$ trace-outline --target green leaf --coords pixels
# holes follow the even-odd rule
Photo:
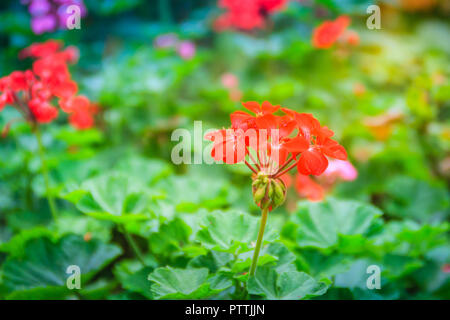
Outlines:
[[[177,211],[194,212],[200,208],[215,209],[220,208],[230,203],[230,199],[231,188],[229,184],[226,180],[217,178],[217,177],[205,174],[189,173],[188,175],[182,176],[172,176],[162,181],[156,186],[163,189],[170,195],[176,195],[176,197],[169,197],[176,205]]]
[[[82,298],[83,299],[98,300],[103,299],[113,290],[114,290],[117,285],[117,281],[112,281],[108,279],[104,278],[103,278],[91,283],[90,283],[85,287],[80,290],[80,294]]]
[[[389,195],[383,203],[386,212],[395,216],[412,219],[421,222],[429,222],[437,219],[444,220],[450,215],[448,210],[450,203],[450,199],[448,193],[444,187],[438,187],[432,186],[424,181],[417,180],[407,177],[400,176],[393,179],[388,183],[386,191]]]
[[[143,267],[139,261],[130,261],[126,260],[116,265],[114,269],[114,273],[116,277],[119,281],[124,289],[134,292],[138,293],[149,299],[154,299],[150,289],[150,281],[148,280],[148,276],[154,269],[154,267]]]
[[[407,221],[392,221],[386,224],[382,231],[373,237],[374,245],[378,246],[385,251],[401,255],[407,255],[415,257],[419,257],[437,246],[448,243],[447,233],[450,229],[450,224],[446,223],[443,223],[435,225],[429,225],[427,224],[421,225],[415,222],[405,220]]]
[[[120,161],[114,168],[121,172],[125,172],[136,179],[139,179],[142,183],[147,184],[153,184],[159,181],[164,178],[168,177],[173,171],[171,167],[167,162],[159,160],[153,159],[147,159],[142,157],[132,156]]]
[[[158,299],[201,299],[218,293],[230,286],[231,286],[231,281],[224,279],[223,277],[217,278],[217,276],[208,279],[208,269],[204,268],[194,269],[180,269],[169,267],[159,268],[149,275],[147,278],[153,282],[151,288],[155,298]]]
[[[36,228],[24,230],[19,233],[15,235],[7,242],[0,244],[0,251],[7,253],[11,257],[22,257],[25,253],[25,247],[28,242],[33,239],[46,237],[54,241],[58,238],[55,233],[51,231],[47,228],[41,227],[34,227]]]
[[[328,285],[322,282],[318,282],[313,278],[304,272],[292,271],[286,271],[277,273],[276,270],[270,267],[259,267],[256,272],[255,275],[248,280],[248,290],[250,294],[262,296],[270,300],[292,300],[303,299],[321,295],[327,291]]]
[[[211,273],[215,273],[222,267],[234,260],[233,254],[229,253],[212,250],[207,252],[207,254],[198,256],[194,258],[188,263],[188,267],[193,268],[197,268],[206,267]]]
[[[256,241],[259,228],[259,218],[251,216],[242,212],[232,210],[230,211],[216,211],[205,214],[200,223],[201,229],[197,232],[196,237],[202,244],[205,247],[212,250],[222,251],[236,254],[252,250],[251,243]],[[274,240],[278,237],[275,231],[271,229],[269,220],[264,235],[264,242],[270,242]]]
[[[382,215],[380,210],[370,205],[356,201],[344,200],[339,200],[331,198],[328,201],[319,203],[315,202],[300,202],[298,210],[291,220],[298,225],[297,231],[297,242],[300,247],[310,247],[327,248],[336,245],[338,242],[339,236],[344,237],[347,235],[364,235],[374,223],[376,218]]]
[[[69,275],[66,272],[68,266],[72,265],[76,265],[80,267],[81,275],[81,284],[82,288],[94,275],[108,264],[121,253],[121,249],[117,246],[103,243],[97,240],[92,240],[88,242],[84,241],[82,237],[73,235],[69,235],[60,239],[58,242],[54,243],[47,238],[39,238],[31,240],[26,244],[24,257],[20,258],[8,258],[3,267],[3,278],[4,284],[11,293],[7,298],[14,299],[41,299],[50,298],[59,299],[71,294],[71,290],[67,289],[66,285],[66,281]]]
[[[56,226],[55,227],[59,235],[70,234],[68,233],[76,234],[82,236],[88,235],[94,238],[99,239],[105,242],[109,241],[111,237],[111,230],[115,225],[109,221],[98,220],[88,216],[80,215],[75,216],[69,215],[61,215],[56,222]]]
[[[63,197],[76,203],[78,209],[87,214],[96,218],[108,220],[120,223],[131,221],[148,219],[146,212],[148,205],[153,198],[150,194],[145,192],[145,186],[124,173],[118,172],[113,172],[92,178],[82,183],[78,189],[72,188],[71,192]]]
[[[158,231],[151,234],[149,240],[149,244],[151,248],[151,252],[158,255],[162,254],[166,256],[174,253],[175,252],[179,252],[182,246],[188,243],[189,237],[191,230],[189,226],[181,219],[177,218],[161,225]]]
[[[329,255],[325,255],[316,250],[306,249],[300,252],[302,259],[306,264],[306,271],[317,279],[330,278],[335,275],[347,271],[352,263],[352,259],[341,254],[336,253]]]
[[[270,265],[274,267],[277,272],[290,271],[295,271],[296,269],[294,262],[296,258],[294,254],[288,250],[286,246],[281,243],[274,243],[270,243],[270,244],[262,249],[259,256],[257,264],[258,267],[264,265]],[[253,257],[253,251],[249,251],[239,254],[231,269],[232,273],[238,273],[244,271],[248,271],[251,265]]]

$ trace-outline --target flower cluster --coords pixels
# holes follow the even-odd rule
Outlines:
[[[315,48],[323,49],[327,49],[331,47],[334,43],[339,42],[337,41],[350,45],[358,45],[359,41],[359,37],[357,33],[351,30],[347,30],[347,29],[351,22],[350,18],[347,16],[339,16],[336,20],[332,21],[327,20],[314,29],[312,37],[312,43]]]
[[[218,4],[221,7],[227,10],[224,14],[217,18],[214,24],[214,28],[218,31],[234,28],[241,30],[251,30],[255,28],[260,28],[264,27],[267,16],[275,12],[284,8],[288,0],[249,0],[245,1],[239,0],[220,0]]]
[[[10,75],[0,78],[0,112],[7,105],[11,105],[19,111],[27,122],[33,125],[40,123],[47,123],[52,121],[58,116],[58,109],[51,103],[57,99],[60,108],[69,115],[69,121],[75,128],[82,129],[91,127],[94,123],[94,115],[97,111],[97,107],[90,102],[85,96],[77,95],[78,87],[76,82],[72,80],[67,64],[76,62],[78,58],[78,51],[74,46],[63,49],[61,43],[52,40],[42,43],[36,43],[20,52],[20,58],[30,57],[36,59],[33,63],[32,70],[20,71],[14,71]]]
[[[330,129],[320,124],[318,120],[310,114],[297,112],[290,109],[272,105],[269,101],[265,101],[261,104],[252,101],[243,103],[244,107],[253,114],[242,111],[236,111],[230,115],[231,123],[231,129],[223,129],[208,133],[204,138],[213,141],[211,155],[217,161],[223,161],[228,164],[243,162],[254,172],[254,182],[259,186],[263,185],[268,191],[274,179],[277,184],[282,183],[285,193],[285,186],[279,178],[295,167],[301,175],[321,175],[327,169],[329,162],[328,157],[346,161],[347,154],[344,148],[337,142],[331,138],[335,134]],[[260,195],[255,201],[260,205]],[[271,188],[276,191],[276,185]],[[279,200],[275,205],[280,205]]]
[[[82,0],[22,0],[22,4],[28,5],[28,9],[32,17],[31,20],[31,25],[32,31],[36,34],[41,34],[54,31],[59,28],[65,29],[67,24],[67,20],[69,16],[67,12],[67,8],[72,5],[77,5],[80,9],[80,13],[82,17],[86,15],[86,8]]]

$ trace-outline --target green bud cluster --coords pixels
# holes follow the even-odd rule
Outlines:
[[[282,180],[272,178],[260,172],[256,176],[253,181],[252,185],[253,197],[255,202],[260,208],[264,209],[269,208],[270,211],[281,205],[285,201],[286,195],[286,187]]]

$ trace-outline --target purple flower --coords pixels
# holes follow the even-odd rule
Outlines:
[[[63,28],[67,28],[67,20],[71,14],[67,14],[67,8],[71,5],[77,5],[80,9],[80,16],[83,17],[86,15],[87,11],[85,6],[83,0],[21,0],[21,4],[28,5],[28,9],[32,17],[31,22],[31,26],[34,33],[39,34],[46,32],[51,32],[57,29],[58,27]]]
[[[52,31],[56,28],[57,22],[55,16],[51,14],[47,14],[49,15],[39,16],[33,17],[31,20],[31,25],[32,31],[36,34],[41,34],[45,32]]]
[[[172,33],[168,33],[168,34],[159,35],[154,41],[154,46],[157,48],[168,48],[175,47],[178,41],[178,38],[176,34]]]
[[[177,51],[181,58],[188,60],[192,59],[195,54],[196,50],[195,44],[193,42],[187,41],[183,41],[179,43],[177,47]]]
[[[30,4],[28,9],[31,15],[35,16],[39,15],[43,15],[47,13],[51,10],[51,4],[46,0],[32,0]]]

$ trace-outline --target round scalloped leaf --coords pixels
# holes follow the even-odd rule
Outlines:
[[[374,223],[377,217],[381,216],[382,212],[376,207],[357,201],[330,199],[325,202],[300,202],[298,210],[291,220],[297,224],[297,242],[299,246],[304,247],[311,246],[309,247],[327,248],[336,245],[340,237],[355,235],[364,235]]]
[[[74,202],[79,210],[95,218],[113,221],[119,223],[124,223],[130,221],[149,219],[145,211],[153,196],[143,191],[146,187],[141,183],[120,172],[113,172],[92,178],[82,183],[80,187],[76,188],[72,188],[71,192],[63,196],[68,200]]]
[[[99,271],[121,254],[122,250],[117,246],[110,244],[106,244],[98,240],[84,241],[82,237],[74,235],[69,235],[62,238],[56,244],[47,238],[39,238],[31,240],[26,244],[24,257],[18,258],[9,258],[3,265],[3,283],[11,294],[6,298],[17,299],[56,299],[63,298],[73,292],[67,288],[66,284],[67,278],[71,275],[66,273],[67,268],[72,265],[79,266],[81,273],[81,288]]]
[[[278,273],[274,268],[268,267],[260,267],[257,270],[255,275],[248,280],[248,292],[253,295],[258,295],[270,300],[295,300],[308,298],[316,296],[322,295],[328,290],[328,285],[322,282],[319,282],[304,272],[292,271],[285,271]]]
[[[194,269],[178,269],[176,268],[167,267],[163,268],[159,268],[149,275],[148,279],[153,282],[151,289],[155,299],[199,299],[208,297],[218,293],[231,286],[231,281],[222,276],[218,275],[208,278],[208,269],[204,268]]]
[[[202,244],[206,248],[219,251],[229,252],[235,254],[237,249],[239,253],[252,250],[251,243],[256,241],[259,229],[260,219],[239,211],[216,211],[205,214],[200,222],[201,228],[195,236]],[[276,232],[270,227],[270,223],[268,223],[264,235],[264,242],[270,242],[274,240],[278,237]]]

